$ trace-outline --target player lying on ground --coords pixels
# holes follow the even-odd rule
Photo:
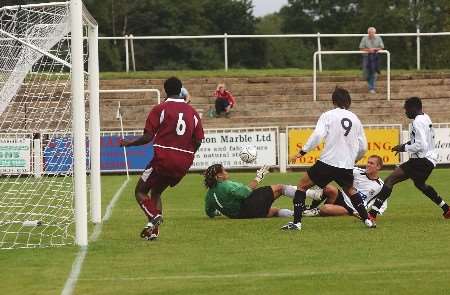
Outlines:
[[[421,99],[417,97],[411,97],[406,100],[404,106],[405,114],[408,118],[413,120],[410,135],[410,140],[406,143],[398,145],[392,148],[392,151],[401,152],[409,152],[410,156],[409,160],[398,167],[387,177],[380,193],[376,199],[369,214],[374,218],[379,214],[383,203],[391,194],[394,185],[407,179],[411,179],[419,190],[443,210],[443,217],[450,220],[450,212],[449,207],[445,201],[440,197],[433,187],[425,183],[437,163],[437,153],[435,149],[434,132],[431,119],[428,115],[423,112]]]
[[[309,209],[308,209],[303,212],[303,216],[334,216],[353,215],[359,217],[358,211],[354,208],[350,199],[343,191],[332,185],[328,185],[322,190],[316,189],[322,197],[319,201],[313,201]],[[370,209],[378,193],[380,192],[384,182],[379,177],[379,172],[383,165],[382,158],[376,155],[369,156],[365,170],[357,167],[353,168],[354,182],[354,187],[359,191],[364,203],[366,209]],[[380,213],[384,212],[387,207],[387,201],[385,201],[380,209]],[[325,199],[325,204],[319,208],[319,203]]]
[[[162,221],[162,212],[161,195],[167,187],[176,185],[185,176],[193,162],[194,154],[198,149],[204,137],[204,133],[199,115],[192,106],[186,103],[183,97],[179,96],[182,85],[179,79],[172,77],[165,81],[164,86],[167,98],[164,102],[152,108],[147,118],[143,135],[134,141],[121,140],[121,146],[138,146],[153,142],[154,152],[153,158],[148,164],[138,182],[135,189],[135,198],[149,221],[141,233],[141,237],[148,240],[155,240],[159,235],[159,226]]]
[[[283,195],[293,198],[295,193],[296,186],[279,184],[257,188],[258,185],[269,171],[267,166],[262,167],[261,169],[257,170],[256,177],[247,185],[229,180],[229,174],[221,164],[214,164],[207,168],[204,175],[204,184],[208,189],[205,199],[205,213],[211,218],[222,214],[230,218],[254,218],[277,217],[285,217],[293,215],[293,211],[288,209],[281,209],[272,207],[272,203],[278,198]]]

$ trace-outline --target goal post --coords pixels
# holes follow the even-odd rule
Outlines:
[[[81,0],[72,0],[68,2],[58,2],[0,7],[0,249],[47,247],[75,244],[85,247],[88,243],[88,211],[87,194],[90,193],[91,220],[95,223],[101,222],[100,145],[98,39],[97,23],[84,6]],[[90,170],[89,187],[87,174]]]
[[[90,194],[91,216],[94,223],[101,223],[101,182],[100,175],[101,171],[100,158],[100,117],[99,94],[99,71],[98,48],[98,25],[89,26],[88,36],[89,50],[89,58],[88,62],[89,76],[88,84],[90,100],[89,99],[90,115],[89,126],[90,134],[89,141],[90,139],[91,171],[91,190]]]

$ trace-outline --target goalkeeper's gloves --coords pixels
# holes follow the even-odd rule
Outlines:
[[[264,178],[269,172],[269,167],[268,165],[264,165],[264,166],[260,168],[260,169],[256,171],[256,176],[254,180],[258,183],[262,181]]]

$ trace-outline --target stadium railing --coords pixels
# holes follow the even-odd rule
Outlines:
[[[228,39],[241,39],[264,38],[315,38],[317,41],[317,51],[321,51],[321,38],[329,38],[362,37],[368,34],[322,34],[320,32],[313,34],[278,34],[256,35],[230,35],[226,33],[219,35],[178,36],[141,36],[127,35],[114,37],[110,36],[99,37],[99,40],[124,40],[126,71],[130,71],[129,64],[130,57],[132,60],[134,70],[136,69],[135,64],[134,40],[168,40],[191,39],[223,39],[224,45],[224,68],[226,72],[228,69]],[[418,28],[415,33],[384,33],[376,34],[382,37],[416,37],[416,66],[417,70],[421,70],[421,37],[442,36],[450,36],[450,32],[421,32]],[[322,62],[319,54],[319,71],[322,71]]]

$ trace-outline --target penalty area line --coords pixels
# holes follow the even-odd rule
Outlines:
[[[73,292],[81,272],[82,267],[83,263],[88,251],[88,247],[83,245],[80,249],[72,265],[72,268],[61,293],[63,295],[71,295]],[[101,222],[95,225],[93,232],[89,238],[89,242],[95,242],[101,234],[103,222],[107,221],[111,217],[113,208],[119,200],[122,193],[131,178],[127,178],[126,180],[116,192],[107,207],[104,215]]]

